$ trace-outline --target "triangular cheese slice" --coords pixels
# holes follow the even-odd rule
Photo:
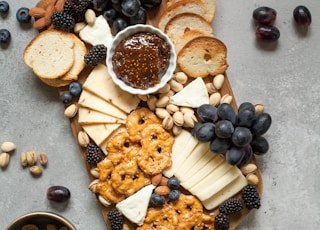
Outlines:
[[[206,86],[202,78],[197,78],[191,82],[181,90],[181,91],[170,97],[170,102],[175,105],[181,106],[185,106],[195,108],[197,108],[203,104],[208,104],[209,102],[209,98]]]
[[[82,127],[84,130],[97,145],[100,146],[104,141],[106,139],[117,129],[118,129],[121,124],[93,124],[91,125],[82,125]]]
[[[109,115],[98,112],[87,108],[81,107],[79,107],[78,114],[78,122],[80,125],[91,124],[108,123],[106,124],[118,123],[125,124],[126,122],[126,120],[121,119],[113,117]]]
[[[122,119],[126,119],[127,118],[127,114],[121,110],[110,103],[109,103],[97,96],[85,90],[83,90],[78,101],[78,104],[82,107],[83,107],[97,111],[108,115]]]
[[[146,216],[150,198],[155,187],[153,184],[150,184],[139,190],[139,191],[120,202],[116,205],[116,208],[124,214],[128,219],[134,223],[135,223],[140,226],[144,223],[145,217]]]
[[[109,103],[117,107],[123,111],[129,113],[139,105],[140,99],[136,96],[124,91],[117,86],[113,81],[109,74],[107,67],[103,64],[99,64],[92,70],[87,79],[83,84],[83,88],[100,97]]]

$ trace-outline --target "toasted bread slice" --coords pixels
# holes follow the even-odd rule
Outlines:
[[[183,47],[179,53],[177,58],[177,62],[182,71],[185,72],[188,76],[196,78],[197,77],[206,77],[210,75],[216,75],[225,72],[228,66],[226,58],[227,58],[227,48],[223,42],[215,38],[207,36],[204,36],[195,38],[190,41]]]
[[[214,20],[216,9],[216,0],[201,0],[205,5],[207,10],[206,15],[205,19],[206,17],[210,23]],[[181,1],[183,0],[168,0],[167,3],[167,7],[169,7],[177,2]]]
[[[65,32],[56,30],[47,30],[38,34],[26,47],[24,51],[24,56],[23,56],[25,64],[32,68],[35,74],[39,77],[46,79],[56,79],[62,76],[68,72],[71,68],[74,62],[74,56],[73,45],[74,47],[73,36],[69,33]]]
[[[163,31],[164,31],[166,25],[170,20],[170,19],[179,14],[184,13],[193,13],[201,15],[205,15],[207,10],[206,10],[205,6],[201,0],[182,0],[173,4],[169,7],[161,14],[158,24],[158,28]]]
[[[207,34],[203,31],[193,29],[186,32],[178,38],[176,42],[175,43],[175,50],[177,54],[180,52],[180,51],[188,42],[197,37],[204,36],[212,36],[212,34]]]
[[[213,34],[213,30],[210,24],[201,16],[197,14],[193,13],[182,13],[177,15],[170,19],[168,23],[166,24],[164,32],[167,34],[173,43],[176,43],[177,39],[181,36],[186,32],[190,30],[196,29],[204,32],[204,34],[209,35]]]

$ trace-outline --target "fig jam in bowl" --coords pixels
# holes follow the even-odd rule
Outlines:
[[[135,26],[130,26],[118,33],[113,40],[112,44],[108,50],[107,53],[106,63],[110,74],[114,82],[122,89],[132,94],[144,95],[153,93],[164,86],[171,78],[176,67],[176,55],[174,46],[168,37],[161,30],[149,25],[133,25]]]

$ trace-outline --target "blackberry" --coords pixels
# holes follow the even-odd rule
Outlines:
[[[109,222],[111,227],[111,230],[122,230],[123,224],[123,216],[121,212],[117,210],[110,210],[107,215],[108,217]]]
[[[72,16],[75,20],[75,22],[80,22],[84,21],[84,16],[85,12],[88,7],[92,2],[92,0],[66,0],[66,1],[64,5],[64,12],[65,12]]]
[[[247,209],[248,208],[249,210],[254,208],[256,209],[259,209],[261,204],[260,203],[260,199],[259,194],[255,186],[253,185],[247,185],[243,188],[242,193],[242,198]]]
[[[98,163],[102,160],[102,156],[103,154],[101,149],[96,145],[92,143],[89,143],[86,149],[86,159],[88,163],[92,165],[96,165]]]
[[[234,214],[240,212],[243,208],[242,202],[237,198],[232,198],[227,200],[220,206],[219,210],[220,212],[226,215]]]
[[[106,47],[102,44],[97,44],[99,45],[95,45],[84,57],[84,60],[87,65],[91,67],[93,67],[97,66],[98,63],[105,60],[106,58],[107,47]]]
[[[52,16],[51,15],[51,20],[53,25],[55,29],[64,31],[69,32],[71,32],[73,29],[75,25],[75,21],[73,17],[69,14],[63,11],[61,12],[54,12]]]
[[[214,224],[215,230],[228,230],[229,228],[230,222],[230,218],[229,216],[222,213],[220,213],[215,217]]]

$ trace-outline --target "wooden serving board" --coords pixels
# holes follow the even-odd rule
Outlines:
[[[151,25],[157,26],[157,23],[161,14],[166,8],[167,0],[163,0],[161,6],[156,9],[148,11],[148,18],[147,23]],[[223,86],[220,91],[221,95],[229,94],[233,97],[231,104],[236,110],[237,105],[230,83],[226,74],[225,75],[225,81]],[[244,208],[242,212],[232,217],[229,230],[234,230],[243,220],[247,215],[249,211]],[[78,132],[82,130],[81,126],[77,123],[78,117],[76,116],[70,119],[70,123],[76,142],[78,143]],[[91,166],[86,162],[85,153],[85,149],[79,145],[78,145],[80,154],[82,158],[89,177],[91,181],[95,179],[90,173]],[[98,201],[101,211],[103,217],[107,227],[107,229],[111,229],[108,221],[107,214],[108,210],[114,209],[114,206],[106,207]],[[83,83],[90,72],[90,69],[85,69],[79,76],[79,81]],[[256,172],[260,182],[257,187],[261,196],[263,188],[261,174],[259,168]],[[126,220],[125,221],[131,229],[135,229],[137,226],[133,224]],[[67,87],[63,87],[58,89],[60,93],[61,92],[65,91]],[[46,0],[42,0],[37,4],[40,5],[45,4]],[[215,214],[219,213],[217,209],[211,211],[209,212]],[[257,165],[256,159],[254,157],[251,161]],[[207,82],[213,79],[205,79]]]

